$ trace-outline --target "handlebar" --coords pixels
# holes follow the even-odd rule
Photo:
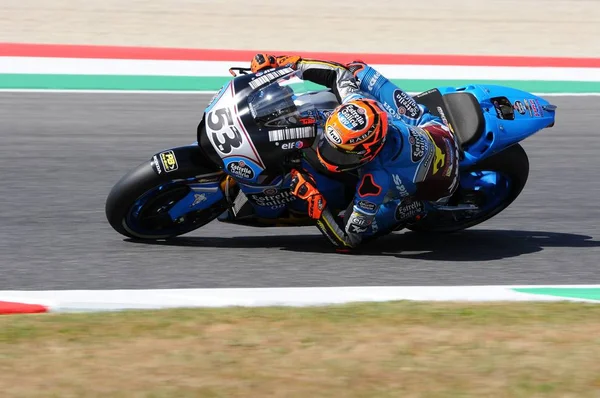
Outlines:
[[[247,73],[251,72],[251,68],[236,67],[232,67],[228,69],[230,70],[229,71],[232,76],[236,77],[243,74],[249,74]],[[236,74],[235,71],[238,71],[239,73],[240,74]]]

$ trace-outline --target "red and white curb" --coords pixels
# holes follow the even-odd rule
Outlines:
[[[73,290],[51,291],[0,291],[0,314],[55,312],[82,312],[111,311],[133,309],[152,309],[206,307],[215,307],[312,306],[358,302],[378,302],[404,300],[421,301],[448,301],[469,302],[504,301],[571,301],[600,303],[600,301],[580,298],[518,292],[513,289],[547,288],[600,289],[600,285],[515,285],[509,286],[417,286],[397,287],[393,286],[353,287],[258,288],[187,289],[125,290]]]
[[[0,301],[0,314],[6,315],[7,314],[25,314],[42,313],[49,312],[49,308],[43,305],[36,304],[32,304],[16,302],[12,302]]]

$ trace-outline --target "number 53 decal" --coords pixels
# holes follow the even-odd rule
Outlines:
[[[243,141],[242,137],[238,129],[234,124],[229,108],[221,108],[210,112],[207,116],[206,122],[211,131],[213,144],[218,151],[227,156],[232,150],[232,148],[238,148],[242,145]]]

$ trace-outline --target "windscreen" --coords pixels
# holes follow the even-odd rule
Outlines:
[[[317,114],[315,107],[306,97],[299,97],[299,95],[309,91],[304,81],[300,79],[301,76],[299,71],[295,71],[290,68],[285,68],[270,73],[277,73],[288,72],[272,81],[267,85],[252,92],[248,97],[248,106],[253,118],[259,127],[290,127],[306,125],[315,123],[315,117]],[[263,75],[248,84],[252,87],[255,82],[263,77]]]

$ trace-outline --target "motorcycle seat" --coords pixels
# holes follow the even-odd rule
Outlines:
[[[446,116],[457,138],[460,142],[462,149],[477,141],[483,135],[485,128],[485,119],[480,105],[476,98],[473,94],[465,92],[448,93],[442,97],[448,114]]]

